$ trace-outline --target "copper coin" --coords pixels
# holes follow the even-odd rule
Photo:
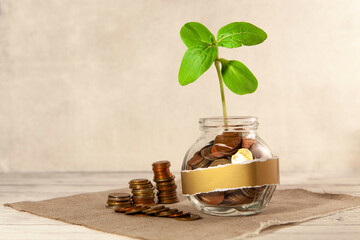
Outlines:
[[[188,212],[179,212],[174,214],[173,214],[168,217],[174,218],[179,217],[191,216],[189,215],[192,213]]]
[[[161,196],[165,196],[175,194],[178,192],[175,190],[165,190],[167,191],[163,190],[165,191],[160,191],[156,194],[159,196],[160,195]]]
[[[159,213],[164,211],[168,211],[170,209],[168,208],[161,208],[163,209],[158,209],[150,211],[148,211],[144,214],[151,215],[155,215]]]
[[[153,198],[133,198],[133,202],[136,203],[150,203],[154,201],[155,197],[151,197]]]
[[[147,209],[143,211],[145,213],[150,211],[157,210],[165,208],[165,206],[161,205],[153,207]]]
[[[162,205],[158,205],[158,206],[153,207],[150,209],[155,210],[163,209],[166,207]]]
[[[161,212],[156,214],[156,216],[161,217],[168,217],[176,213],[178,213],[178,209],[169,209],[169,210]]]
[[[240,148],[241,144],[241,136],[239,132],[224,132],[221,134],[216,136],[215,140],[214,141],[214,148],[216,148],[212,151],[215,152],[215,150],[224,155],[227,155],[237,151],[237,149]]]
[[[195,153],[193,157],[186,163],[190,166],[191,166],[191,167],[196,165],[200,163],[203,159],[203,158],[198,151],[197,153]]]
[[[219,165],[223,165],[230,164],[231,162],[231,160],[225,158],[221,158],[221,159],[214,160],[209,166],[210,167],[214,167]]]
[[[132,215],[141,213],[143,211],[140,209],[131,209],[133,210],[128,210],[124,212],[126,215]]]
[[[171,185],[173,186],[160,186],[156,188],[160,191],[164,191],[175,190],[177,189],[177,186],[175,185]]]
[[[142,195],[142,196],[133,195],[133,201],[147,201],[155,198],[155,194],[154,194],[150,196],[146,196]]]
[[[116,208],[115,211],[116,212],[122,213],[129,210],[135,209],[138,207],[134,206],[124,206],[122,207]]]
[[[166,160],[162,161],[157,161],[152,164],[153,168],[166,168],[171,166],[170,162]]]
[[[167,181],[172,181],[170,180],[174,179],[172,174],[168,175],[154,175],[153,181],[154,180],[160,180],[160,182]]]
[[[201,155],[202,157],[207,159],[211,161],[216,159],[216,158],[213,154],[212,156],[211,150],[212,146],[210,146],[203,148],[201,151]]]
[[[246,138],[244,138],[242,139],[241,148],[244,148],[249,149],[253,143],[254,144],[256,141],[256,139]]]
[[[166,197],[173,196],[177,194],[177,191],[176,190],[172,190],[170,191],[159,191],[157,194],[158,197]]]
[[[136,206],[147,206],[148,207],[156,205],[156,203],[154,202],[152,203],[135,203]]]
[[[173,180],[165,182],[160,182],[156,184],[157,187],[162,186],[174,185],[175,183],[175,181]]]
[[[211,154],[215,157],[220,158],[224,156],[224,154],[217,150],[215,145],[213,145],[211,149]]]
[[[204,158],[203,157],[203,161],[198,164],[199,165],[193,166],[193,169],[204,168],[206,168],[213,162],[208,159]]]
[[[240,189],[236,192],[240,194],[241,194],[246,197],[250,198],[254,198],[256,194],[256,189],[252,188],[242,188],[244,189]]]
[[[174,176],[170,173],[162,172],[164,173],[158,173],[154,174],[154,178],[168,178],[172,176]]]
[[[107,205],[112,206],[127,205],[131,204],[133,202],[131,201],[122,202],[112,201],[107,201]]]
[[[133,179],[128,183],[131,184],[146,184],[150,182],[149,180],[144,178],[139,178],[141,179]]]
[[[227,194],[225,198],[227,202],[228,201],[229,201],[233,203],[233,205],[240,204],[245,204],[252,203],[254,200],[254,198],[248,197],[243,195],[241,191],[237,191],[239,192],[232,193],[228,195]]]
[[[154,177],[154,181],[158,183],[159,182],[163,182],[170,181],[176,178],[175,177],[173,174],[171,177],[159,179],[156,178],[156,180]]]
[[[133,189],[132,192],[134,194],[140,194],[153,193],[153,190],[156,188],[152,187],[151,188],[141,189]]]
[[[130,198],[130,194],[126,193],[110,193],[108,196],[108,198],[119,199],[126,199]]]
[[[143,189],[151,188],[154,186],[150,183],[146,183],[148,184],[142,184],[138,185],[132,184],[129,185],[129,188],[138,190]]]
[[[210,192],[208,193],[203,193],[196,195],[198,196],[200,200],[209,205],[219,205],[224,199],[225,192]]]
[[[124,202],[132,200],[131,199],[131,197],[130,197],[126,199],[122,198],[108,198],[108,201],[119,202]]]
[[[128,203],[130,204],[118,205],[106,205],[106,208],[111,208],[115,209],[123,207],[132,206],[133,206],[132,203]]]
[[[157,176],[161,176],[172,175],[169,169],[165,170],[167,171],[153,171],[154,175]]]
[[[134,216],[141,217],[148,217],[148,215],[139,213],[138,214],[134,214]]]
[[[191,214],[188,216],[183,216],[175,217],[175,220],[184,221],[193,221],[197,220],[202,219],[202,217],[196,214]]]

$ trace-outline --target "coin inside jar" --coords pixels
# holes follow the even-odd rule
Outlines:
[[[219,165],[223,165],[230,164],[231,162],[231,160],[225,158],[221,158],[221,159],[214,160],[210,165],[209,167],[214,167]]]
[[[211,192],[207,193],[202,193],[197,195],[198,198],[205,203],[209,205],[219,205],[224,199],[225,193],[223,192]]]
[[[232,153],[236,152],[237,149],[240,148],[241,144],[241,136],[239,132],[224,132],[221,134],[216,136],[213,147],[212,152],[218,155],[216,156],[222,157],[219,155],[232,155]]]
[[[200,152],[196,152],[198,153],[195,153],[193,157],[186,163],[191,167],[198,165],[203,159],[203,158],[200,154]]]
[[[256,141],[256,139],[253,139],[245,137],[245,138],[242,139],[241,148],[245,148],[249,149],[253,143],[254,144]]]
[[[212,146],[211,145],[204,148],[200,151],[202,157],[211,161],[216,159],[217,157],[214,156],[211,152],[211,150]]]

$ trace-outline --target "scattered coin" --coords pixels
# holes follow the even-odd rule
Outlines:
[[[144,214],[134,214],[134,216],[141,217],[148,217],[148,215]]]
[[[144,212],[145,214],[150,215],[155,215],[161,212],[169,210],[169,208],[164,208],[160,209],[149,211]]]
[[[169,216],[170,218],[183,217],[188,216],[192,213],[188,212],[184,212],[180,211],[181,212],[178,212]]]
[[[180,212],[176,209],[169,209],[171,210],[161,212],[157,214],[156,215],[156,216],[161,217],[168,217],[178,212]]]
[[[125,206],[123,207],[119,207],[115,209],[115,212],[123,213],[129,210],[134,209],[137,207],[135,206]]]
[[[125,214],[128,215],[132,215],[141,213],[143,211],[140,209],[133,209],[125,211]]]
[[[191,214],[187,216],[183,216],[175,217],[175,220],[182,221],[193,221],[197,220],[202,219],[202,217],[196,214]]]

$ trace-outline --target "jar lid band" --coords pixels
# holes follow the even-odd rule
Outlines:
[[[280,184],[279,169],[279,158],[272,158],[265,160],[254,160],[249,163],[241,164],[232,164],[201,169],[191,170],[185,170],[181,172],[182,188],[183,195],[192,195],[209,192],[217,191],[221,191],[242,188],[276,184]]]

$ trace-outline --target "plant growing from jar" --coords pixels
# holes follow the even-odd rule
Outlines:
[[[256,45],[261,43],[268,37],[265,32],[252,24],[244,22],[233,22],[221,28],[217,34],[217,38],[202,24],[195,22],[189,22],[184,25],[180,32],[181,39],[188,48],[182,60],[178,77],[179,83],[184,86],[195,81],[214,64],[217,72],[219,82],[223,114],[222,118],[202,118],[199,122],[202,133],[199,139],[190,148],[185,156],[182,168],[182,182],[183,192],[198,209],[208,214],[225,216],[244,215],[251,215],[259,212],[267,206],[276,187],[279,182],[278,158],[274,157],[266,143],[256,133],[258,123],[256,117],[228,117],[224,92],[224,83],[234,93],[241,95],[253,93],[258,88],[258,80],[244,64],[236,60],[229,60],[219,57],[218,47],[233,48]]]

